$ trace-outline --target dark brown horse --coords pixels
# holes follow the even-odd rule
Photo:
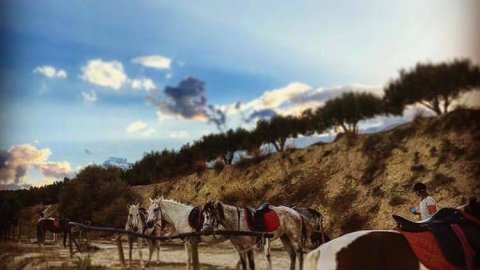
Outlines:
[[[402,233],[396,230],[365,230],[347,234],[333,240],[322,245],[308,254],[305,261],[305,269],[339,270],[343,269],[356,270],[354,269],[389,270],[421,270],[432,269],[424,265],[417,257],[406,239]],[[469,228],[473,228],[473,238],[468,238],[468,244],[477,256],[473,258],[474,269],[480,268],[480,248],[479,244],[480,220],[480,202],[472,198],[467,205],[458,208],[466,213],[465,217],[469,217],[467,223]],[[459,267],[455,269],[460,269],[463,267]]]
[[[67,235],[69,234],[70,230],[69,220],[67,219],[46,218],[42,218],[38,220],[37,225],[37,239],[40,244],[44,244],[46,231],[49,231],[53,233],[62,233],[63,235],[63,246],[66,247],[66,243]]]

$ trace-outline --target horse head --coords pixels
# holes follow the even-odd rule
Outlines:
[[[140,203],[139,203],[131,205],[127,205],[128,213],[127,223],[126,228],[128,230],[134,230],[132,231],[137,232],[140,230],[138,229],[143,230],[145,226],[144,227],[145,215],[141,212],[140,207]]]
[[[161,225],[162,220],[162,213],[161,204],[162,198],[158,198],[154,199],[149,198],[150,200],[150,204],[147,210],[147,218],[146,220],[147,228],[153,228],[155,224],[155,223],[159,223],[161,228],[162,224]]]
[[[222,219],[223,221],[224,215],[223,206],[221,202],[217,201],[215,202],[208,202],[204,205],[203,210],[204,220],[202,228],[202,231],[213,231],[221,222]]]

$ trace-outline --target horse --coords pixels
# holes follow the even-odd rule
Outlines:
[[[40,245],[44,244],[45,240],[45,231],[49,231],[53,233],[63,233],[63,246],[66,247],[66,242],[67,236],[70,232],[70,229],[69,220],[65,218],[66,219],[46,218],[40,218],[37,222],[37,239]]]
[[[125,227],[125,229],[129,231],[138,232],[144,234],[146,231],[147,227],[146,225],[147,213],[145,209],[140,207],[140,204],[127,205],[128,213],[127,221]],[[128,235],[129,255],[129,260],[130,266],[132,261],[132,256],[133,242],[136,237],[139,253],[141,266],[143,267],[142,246],[143,239],[139,237]],[[157,252],[157,265],[159,262],[159,258],[160,248],[159,241],[147,239],[147,243],[149,248],[149,257],[148,262],[144,265],[148,266],[150,264],[152,255],[155,248]],[[160,231],[154,228],[153,232],[155,235],[159,235]]]
[[[313,231],[311,233],[311,238],[310,238],[313,248],[315,248],[326,242],[331,241],[330,237],[325,234],[323,226],[323,218],[322,214],[314,209],[306,207],[294,206],[291,208],[298,212],[312,223],[313,227]]]
[[[398,230],[364,230],[347,234],[333,240],[324,244],[307,254],[305,261],[305,269],[311,270],[315,269],[330,270],[352,269],[391,270],[427,270],[429,268],[421,262],[410,245],[407,238]],[[468,204],[457,208],[464,211],[463,215],[474,222],[468,223],[475,235],[477,244],[479,240],[480,224],[480,203],[475,199],[471,199]],[[479,258],[480,246],[471,246],[477,253],[476,269],[480,266]],[[474,245],[472,239],[468,239],[469,245]]]
[[[267,265],[267,269],[271,269],[271,257],[270,242],[280,238],[290,257],[290,269],[295,270],[296,258],[298,256],[300,269],[303,269],[303,257],[305,240],[309,238],[309,231],[311,231],[311,225],[309,221],[305,219],[297,212],[289,207],[281,206],[269,206],[278,216],[280,223],[277,229],[271,231],[274,235],[273,240],[265,239],[264,253]],[[250,231],[247,221],[247,210],[243,209],[217,201],[205,204],[204,209],[204,231],[209,231],[217,229],[221,226],[228,230]],[[229,236],[231,242],[238,251],[241,259],[242,269],[246,269],[246,262],[247,258],[251,269],[255,268],[253,249],[256,245],[256,238],[249,236]]]
[[[190,226],[189,217],[195,207],[183,204],[172,200],[162,198],[150,199],[150,205],[147,211],[148,218],[147,219],[147,228],[152,230],[156,223],[162,226],[162,219],[163,219],[174,227],[176,233],[188,233],[197,231],[197,229]],[[187,256],[187,269],[191,268],[192,253],[191,255],[192,245],[197,245],[197,238],[192,237],[184,243]],[[216,238],[212,237],[201,237],[200,240],[207,243],[218,243],[226,240],[225,236]],[[200,223],[200,229],[203,223]]]

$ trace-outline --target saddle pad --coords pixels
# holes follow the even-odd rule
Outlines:
[[[190,213],[188,217],[189,226],[196,230],[196,231],[200,231],[202,228],[204,222],[203,209],[202,209],[198,207],[194,207]]]
[[[280,225],[280,221],[278,216],[276,212],[272,210],[267,212],[265,212],[263,217],[264,219],[264,231],[266,232],[270,232],[276,230]]]
[[[59,228],[61,228],[60,220],[54,219],[53,222],[54,227]]]
[[[416,256],[422,264],[430,270],[461,270],[460,268],[454,265],[447,261],[444,257],[440,246],[432,233],[428,231],[422,232],[411,232],[399,231],[406,239],[413,251]]]
[[[263,215],[262,220],[259,221],[256,219],[261,217],[254,217],[255,214],[249,214],[247,211],[246,218],[247,224],[250,230],[254,231],[269,232],[276,230],[279,226],[280,225],[280,221],[278,216],[276,212],[272,210],[269,210],[263,213]]]

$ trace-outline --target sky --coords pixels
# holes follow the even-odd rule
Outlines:
[[[0,3],[0,132],[0,189],[45,185],[71,175],[91,163],[101,164],[112,157],[123,158],[131,162],[139,161],[146,152],[178,148],[207,134],[237,127],[252,128],[258,119],[275,114],[295,115],[308,108],[314,108],[345,91],[367,91],[382,95],[384,86],[398,75],[400,68],[410,68],[419,62],[438,62],[467,57],[478,64],[480,60],[479,4],[476,0],[380,1],[182,1],[93,1],[87,0],[55,1],[7,0]],[[374,126],[385,126],[392,123],[393,119],[381,118],[369,123]]]

